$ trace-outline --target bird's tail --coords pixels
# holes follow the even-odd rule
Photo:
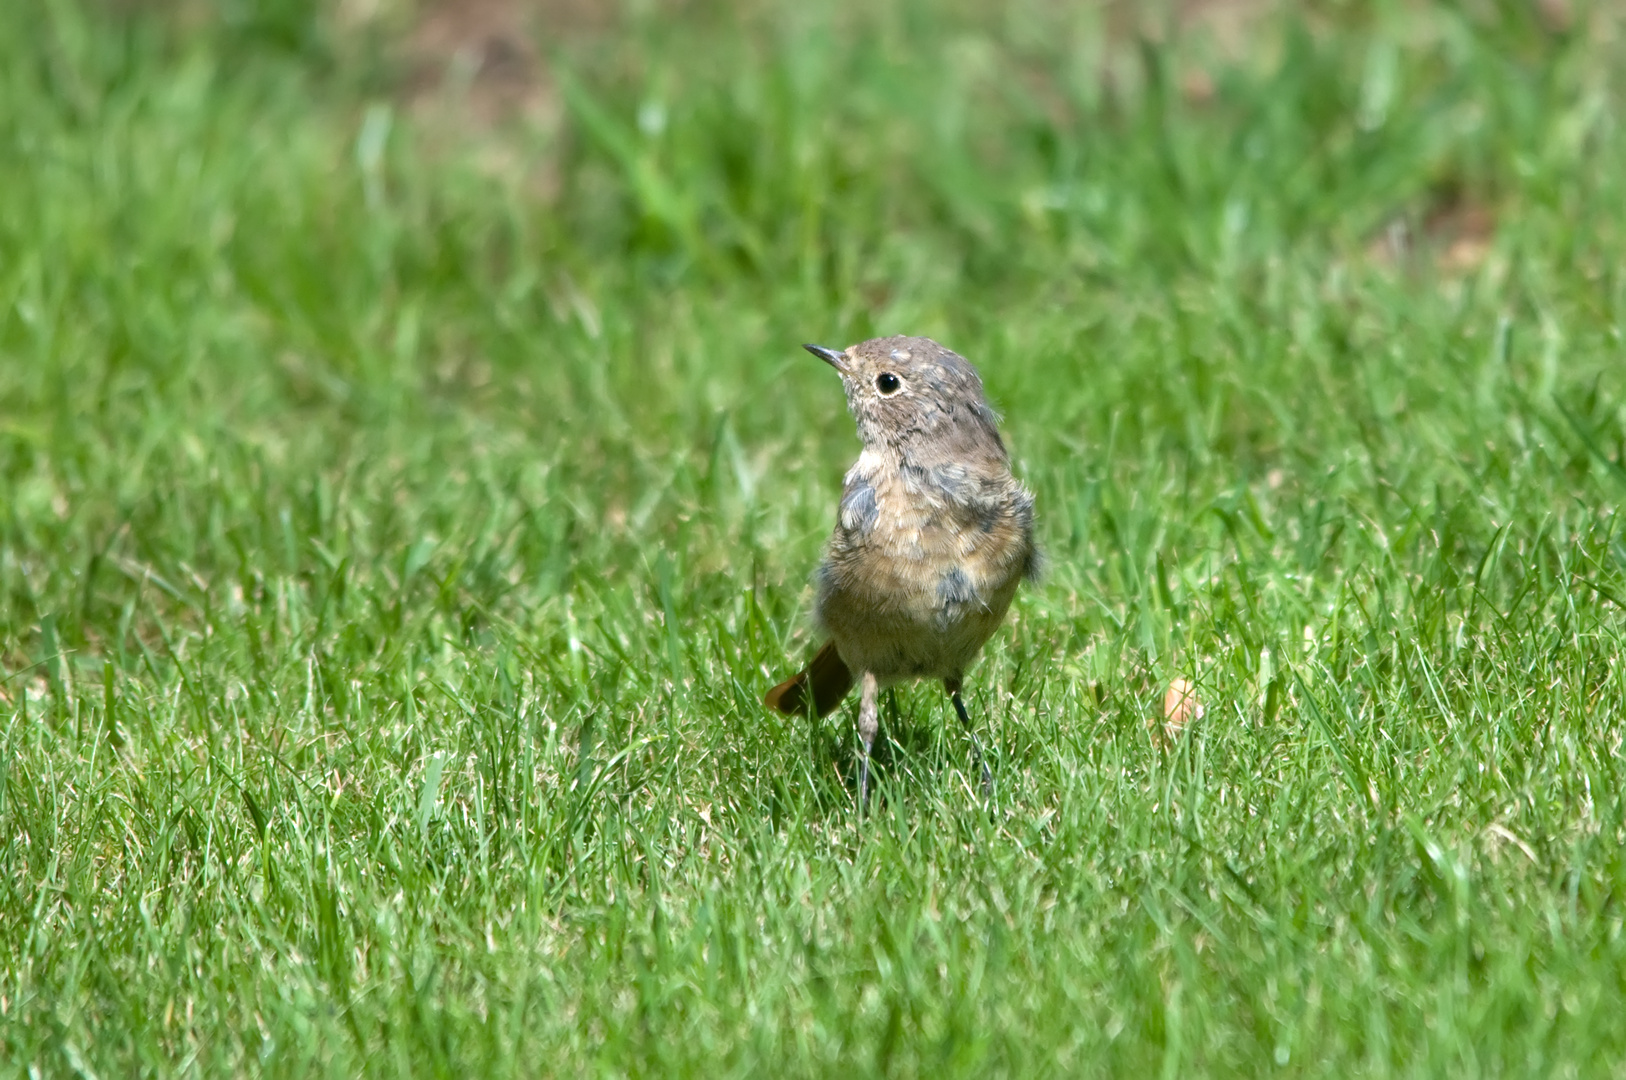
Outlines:
[[[819,651],[806,669],[769,690],[764,698],[764,704],[788,715],[800,715],[808,711],[810,701],[815,716],[822,717],[837,707],[853,685],[853,675],[837,652],[834,642],[828,642]]]

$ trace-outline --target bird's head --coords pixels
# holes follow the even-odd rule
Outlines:
[[[1003,459],[1005,451],[997,433],[998,417],[985,400],[982,382],[975,368],[959,355],[928,338],[899,336],[868,340],[840,351],[812,344],[803,347],[831,365],[841,376],[850,410],[865,446],[892,445],[911,457],[922,451],[940,450],[948,455],[995,452]]]

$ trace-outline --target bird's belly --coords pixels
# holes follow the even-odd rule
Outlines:
[[[1031,564],[1031,534],[1014,501],[1002,513],[952,500],[942,490],[910,485],[905,474],[876,471],[870,475],[873,508],[863,521],[839,522],[817,579],[816,615],[831,637],[843,661],[853,673],[871,672],[884,684],[912,678],[959,678],[1003,620],[1023,572]]]
[[[913,678],[959,678],[1004,618],[1020,577],[1019,573],[979,574],[980,567],[962,562],[929,564],[892,562],[878,573],[833,558],[825,567],[817,612],[847,666],[854,672],[872,672],[883,685]]]

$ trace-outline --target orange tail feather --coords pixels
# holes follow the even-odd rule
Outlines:
[[[839,655],[832,641],[823,646],[806,669],[769,690],[764,698],[764,704],[790,716],[807,713],[811,697],[812,709],[816,716],[823,717],[838,706],[853,685],[853,676]]]

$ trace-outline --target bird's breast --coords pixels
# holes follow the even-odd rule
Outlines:
[[[967,469],[886,468],[862,457],[847,478],[846,492],[826,560],[819,570],[817,614],[851,667],[894,679],[917,675],[948,678],[961,672],[1002,620],[1031,553],[1031,498],[1008,473],[979,476]]]

